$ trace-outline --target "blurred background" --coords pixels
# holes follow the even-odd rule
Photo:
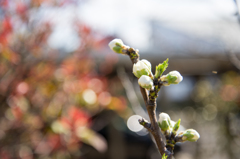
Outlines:
[[[148,133],[136,121],[141,117],[148,118],[136,79],[132,73],[132,64],[128,57],[113,53],[108,47],[108,42],[115,38],[121,38],[125,44],[140,50],[140,57],[151,61],[153,73],[156,65],[169,58],[169,66],[165,73],[178,69],[185,79],[179,84],[162,88],[159,95],[157,112],[167,112],[174,121],[182,118],[182,130],[190,128],[196,129],[200,133],[201,137],[198,142],[179,144],[175,146],[175,159],[238,159],[240,155],[240,60],[240,30],[238,0],[147,0],[110,0],[21,0],[17,1],[1,0],[0,5],[0,153],[1,159],[159,159],[160,157]]]

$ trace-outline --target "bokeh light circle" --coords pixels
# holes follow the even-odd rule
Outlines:
[[[139,124],[138,120],[141,119],[142,119],[142,117],[138,115],[133,115],[129,117],[127,121],[127,126],[130,130],[134,132],[138,132],[142,130],[143,128],[143,126]]]

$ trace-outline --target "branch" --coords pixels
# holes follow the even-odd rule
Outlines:
[[[149,98],[148,100],[147,91],[146,89],[141,87],[142,86],[139,86],[140,88],[141,93],[143,97],[146,107],[148,103],[148,102]]]
[[[162,156],[164,153],[169,157],[166,159],[171,159],[173,154],[173,153],[167,150],[165,140],[164,142],[165,137],[164,136],[160,130],[160,129],[157,122],[156,113],[156,98],[154,101],[150,100],[147,106],[147,109],[151,123],[153,131],[151,133],[153,136],[157,145],[158,149]]]
[[[140,55],[138,54],[138,50],[132,49],[134,48],[129,48],[126,53],[130,58],[133,64],[137,63],[139,61]],[[143,88],[140,86],[140,90],[144,100],[145,104],[146,105],[147,105],[148,99],[147,90]]]
[[[124,44],[121,39],[114,39],[109,43],[109,47],[115,52],[120,54],[124,54],[129,56],[133,64],[133,74],[138,78],[138,82],[140,86],[140,90],[144,100],[150,120],[149,122],[143,118],[139,120],[139,123],[146,128],[153,137],[156,145],[159,151],[164,159],[172,159],[173,157],[173,150],[176,142],[193,141],[197,141],[200,137],[199,133],[193,129],[189,129],[183,132],[176,134],[176,133],[180,126],[180,119],[172,126],[171,120],[168,114],[164,113],[160,113],[159,122],[157,122],[156,111],[157,106],[156,101],[159,92],[162,85],[167,86],[171,84],[177,84],[182,81],[183,77],[181,75],[178,71],[171,71],[166,75],[162,75],[168,66],[168,59],[156,66],[156,69],[154,77],[151,71],[151,64],[148,60],[143,60],[139,61],[139,56],[138,51],[125,45]]]
[[[160,89],[159,85],[160,86],[162,86],[158,83],[154,83],[158,86],[158,90],[153,92],[153,96],[151,95],[151,91],[148,98],[148,95],[147,90],[143,88],[140,85],[140,90],[144,100],[148,113],[150,119],[150,123],[143,119],[138,122],[145,127],[153,136],[155,140],[156,144],[161,155],[165,155],[164,154],[168,156],[167,159],[172,159],[173,153],[172,151],[168,151],[167,147],[166,149],[166,144],[164,140],[165,138],[163,134],[161,132],[157,122],[156,113],[156,100],[157,94]],[[128,54],[133,64],[137,63],[139,61],[139,57],[138,50],[134,50],[133,48],[129,48],[126,52],[127,56]]]

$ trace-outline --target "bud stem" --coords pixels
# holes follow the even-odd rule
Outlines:
[[[135,48],[129,48],[128,50],[127,48],[126,54],[129,55],[130,58],[133,64],[138,62],[139,61],[139,57],[140,57],[138,53],[140,51],[133,49]]]

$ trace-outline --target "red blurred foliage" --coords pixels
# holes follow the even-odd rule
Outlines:
[[[6,15],[1,23],[0,32],[0,42],[3,46],[8,44],[8,37],[12,31],[12,25],[10,21],[10,17],[7,16]]]
[[[67,125],[67,127],[71,127],[72,130],[76,130],[74,129],[82,126],[85,126],[89,124],[90,116],[85,113],[87,112],[84,112],[84,111],[77,108],[73,106],[69,108],[68,113],[66,116],[67,117],[63,117],[60,119],[62,124],[65,125]]]
[[[79,158],[79,151],[84,142],[93,146],[97,144],[91,138],[101,140],[101,144],[105,143],[99,135],[91,129],[93,121],[92,117],[97,115],[106,109],[115,111],[121,114],[126,112],[126,103],[124,97],[115,97],[114,92],[109,90],[109,83],[113,83],[99,72],[106,74],[111,73],[113,65],[117,60],[113,57],[109,57],[100,64],[96,64],[95,59],[91,54],[91,50],[95,48],[99,49],[101,45],[107,41],[104,38],[100,39],[93,35],[96,33],[89,27],[81,22],[76,22],[76,27],[77,33],[81,39],[81,43],[77,50],[67,55],[63,58],[59,57],[60,52],[49,47],[48,39],[53,30],[51,21],[39,23],[30,21],[31,12],[37,12],[42,3],[46,3],[55,7],[76,3],[75,1],[46,1],[42,0],[26,1],[16,3],[5,0],[0,2],[0,8],[3,13],[0,25],[0,131],[0,155],[2,159],[29,158],[39,158],[46,155],[50,158],[56,158],[60,155],[64,158]]]

